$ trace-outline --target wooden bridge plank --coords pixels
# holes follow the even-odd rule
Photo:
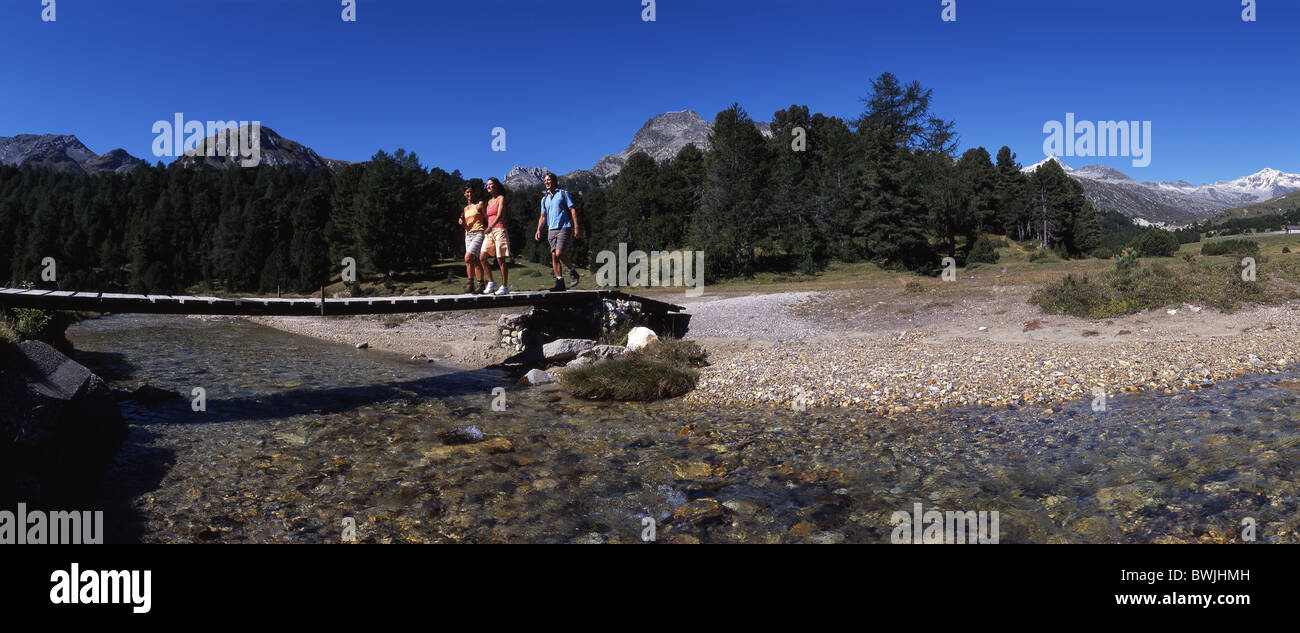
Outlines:
[[[13,289],[0,287],[0,298],[9,305],[57,310],[79,310],[126,313],[253,315],[309,316],[316,315],[355,315],[431,312],[461,310],[492,309],[525,306],[570,305],[610,298],[616,298],[639,302],[650,312],[680,312],[682,308],[668,303],[611,290],[592,290],[563,292],[535,291],[514,292],[508,295],[424,295],[401,297],[365,297],[330,299],[304,298],[182,296]]]

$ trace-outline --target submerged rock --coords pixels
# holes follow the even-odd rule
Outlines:
[[[439,439],[445,444],[450,445],[467,444],[481,442],[484,438],[483,432],[475,426],[464,426],[449,431],[445,431],[438,433]]]
[[[130,392],[130,398],[142,404],[151,405],[169,400],[182,398],[181,394],[177,392],[156,387],[147,384],[141,386]]]

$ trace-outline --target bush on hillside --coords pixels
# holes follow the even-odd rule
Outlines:
[[[998,262],[999,257],[994,245],[988,238],[981,236],[974,242],[966,259],[968,265],[972,263],[986,263],[990,264]]]
[[[1242,239],[1226,239],[1203,244],[1201,250],[1202,255],[1226,255],[1228,254],[1250,256],[1258,255],[1259,249],[1258,243],[1252,240]]]
[[[1132,246],[1142,257],[1170,257],[1177,253],[1180,247],[1179,239],[1172,233],[1161,229],[1151,229],[1134,240]]]
[[[1135,252],[1128,251],[1117,258],[1115,269],[1094,280],[1068,275],[1035,291],[1030,300],[1051,314],[1065,314],[1088,319],[1108,318],[1187,302],[1210,306],[1226,312],[1235,311],[1247,303],[1265,303],[1283,300],[1284,296],[1267,294],[1262,274],[1255,282],[1242,281],[1238,268],[1231,262],[1207,260],[1196,261],[1179,270],[1157,264],[1142,267],[1138,265]]]

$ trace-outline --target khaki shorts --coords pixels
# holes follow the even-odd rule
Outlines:
[[[481,256],[484,257],[494,255],[499,258],[507,257],[511,257],[509,242],[507,234],[504,228],[494,228],[488,230],[481,249]]]

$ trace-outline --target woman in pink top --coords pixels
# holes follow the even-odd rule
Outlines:
[[[488,294],[505,295],[509,293],[508,282],[508,269],[506,258],[510,257],[509,242],[505,227],[505,200],[504,189],[496,177],[487,179],[485,187],[487,191],[488,202],[486,208],[487,229],[480,256],[481,265],[487,277],[488,283],[483,293]],[[488,256],[495,256],[502,275],[502,285],[497,288],[492,276],[492,272],[487,260]]]

